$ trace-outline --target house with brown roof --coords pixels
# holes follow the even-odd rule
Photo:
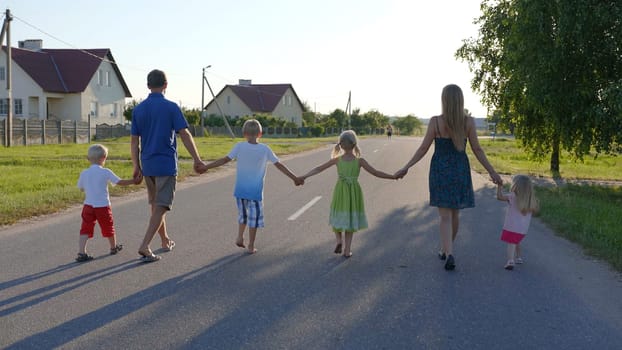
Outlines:
[[[302,127],[302,120],[303,106],[294,89],[291,84],[252,84],[251,80],[239,80],[239,85],[226,85],[205,107],[207,114],[221,115],[218,109],[219,105],[224,115],[233,118],[256,115],[257,114],[269,114],[276,118],[283,119]]]
[[[42,40],[28,40],[19,42],[18,48],[11,48],[12,63],[11,68],[12,92],[14,110],[13,117],[23,119],[88,121],[90,115],[92,124],[113,124],[124,123],[123,114],[125,99],[131,97],[129,89],[109,49],[50,49],[42,48]],[[6,61],[7,47],[0,49],[0,86],[6,86],[7,72]],[[8,110],[7,89],[0,89],[0,118],[6,117]]]

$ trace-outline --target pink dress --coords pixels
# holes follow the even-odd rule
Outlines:
[[[532,215],[531,212],[523,214],[517,209],[516,197],[514,193],[510,193],[507,195],[509,204],[508,206],[501,236],[501,240],[509,243],[518,244],[524,237],[527,233],[530,223]]]

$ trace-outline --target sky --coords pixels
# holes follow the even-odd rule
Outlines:
[[[166,72],[169,84],[165,96],[186,108],[200,108],[203,98],[206,105],[212,98],[207,85],[202,96],[202,72],[206,65],[205,75],[215,95],[227,84],[237,84],[239,79],[251,79],[254,84],[292,84],[299,98],[317,112],[327,114],[337,108],[345,109],[351,91],[353,109],[359,108],[363,113],[375,109],[388,116],[402,116],[413,114],[423,119],[441,113],[441,88],[450,83],[461,85],[465,96],[465,106],[477,117],[486,117],[487,109],[470,87],[472,76],[467,64],[453,57],[463,40],[477,35],[478,28],[473,22],[479,15],[479,0],[255,0],[186,0],[174,1],[152,0],[109,0],[104,2],[88,0],[0,0],[0,6],[10,10],[14,18],[11,24],[11,45],[16,48],[18,40],[43,39],[43,48],[73,48],[78,49],[109,48],[135,100],[147,97],[146,77],[149,71],[156,68]]]

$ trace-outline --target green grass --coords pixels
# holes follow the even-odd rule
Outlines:
[[[0,152],[0,204],[0,225],[9,225],[30,217],[53,213],[82,202],[83,194],[76,186],[80,172],[89,166],[86,156],[89,144],[68,144],[64,145],[39,145],[2,148]],[[110,150],[106,166],[122,178],[131,178],[133,170],[130,152],[129,137],[100,141]],[[328,138],[296,139],[263,139],[262,141],[270,146],[277,155],[300,152],[335,142],[335,137]],[[216,159],[226,155],[234,144],[242,140],[222,137],[196,138],[195,141],[204,161]],[[179,179],[183,180],[186,176],[194,176],[191,159],[184,147],[179,145]],[[110,193],[113,197],[142,189],[144,186],[110,186]]]
[[[553,188],[541,187],[537,189],[537,195],[541,202],[541,209],[540,218],[560,235],[580,244],[588,254],[601,258],[609,262],[617,270],[622,271],[622,216],[622,187],[581,186],[577,185],[565,185],[567,186]]]
[[[553,177],[550,170],[550,159],[540,160],[533,160],[519,147],[518,142],[512,139],[498,138],[494,140],[490,139],[480,139],[480,143],[493,167],[500,173],[513,175],[519,173],[542,177]],[[563,179],[571,179],[612,180],[610,181],[622,180],[622,156],[600,155],[596,158],[594,154],[586,156],[583,161],[574,161],[567,152],[562,152],[560,160],[560,174]],[[467,147],[472,167],[479,172],[486,172],[475,158]]]

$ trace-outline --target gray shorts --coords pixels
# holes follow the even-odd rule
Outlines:
[[[175,193],[176,185],[176,176],[145,176],[144,178],[148,193],[148,200],[149,204],[164,207],[171,210]]]

